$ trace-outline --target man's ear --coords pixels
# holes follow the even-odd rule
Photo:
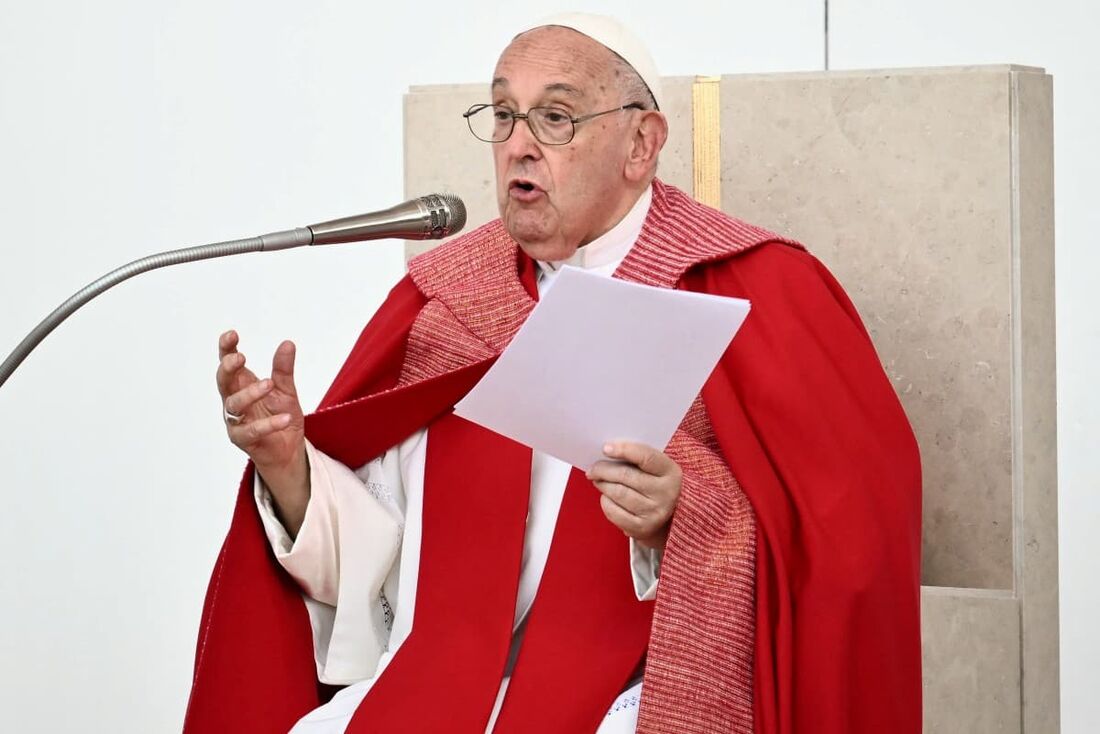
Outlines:
[[[658,156],[668,137],[668,125],[665,116],[659,111],[646,110],[641,112],[631,140],[631,145],[624,172],[627,179],[634,182],[646,180],[655,169]]]

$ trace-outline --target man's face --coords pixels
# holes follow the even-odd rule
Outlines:
[[[510,139],[493,145],[499,210],[506,229],[528,254],[537,260],[562,260],[612,227],[624,212],[616,210],[628,185],[622,175],[630,147],[631,112],[615,112],[577,125],[573,140],[567,145],[547,145],[536,140],[525,120],[517,120]],[[560,27],[543,27],[521,35],[506,48],[496,66],[491,101],[517,112],[526,112],[533,106],[559,107],[574,118],[636,101],[623,99],[614,78],[611,52],[585,35]]]

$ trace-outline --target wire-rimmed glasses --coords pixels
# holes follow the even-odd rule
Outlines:
[[[532,107],[525,113],[516,112],[502,105],[484,104],[473,105],[462,115],[467,120],[471,133],[480,140],[491,143],[502,143],[511,136],[517,119],[525,119],[536,140],[547,145],[566,145],[574,138],[576,125],[600,116],[628,109],[644,109],[643,103],[635,102],[604,111],[573,117],[565,110],[555,107]]]

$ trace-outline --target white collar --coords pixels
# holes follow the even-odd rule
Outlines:
[[[625,216],[612,228],[586,245],[578,248],[569,259],[557,261],[537,261],[538,266],[544,275],[555,274],[564,264],[586,269],[603,268],[610,265],[617,266],[627,254],[639,236],[650,208],[652,197],[652,186],[648,186]]]

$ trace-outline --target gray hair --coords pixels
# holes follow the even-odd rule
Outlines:
[[[657,109],[656,101],[649,87],[635,69],[631,65],[615,52],[611,51],[614,58],[613,74],[617,85],[624,96],[624,103],[629,104],[637,102],[643,104],[646,110],[653,110]]]

